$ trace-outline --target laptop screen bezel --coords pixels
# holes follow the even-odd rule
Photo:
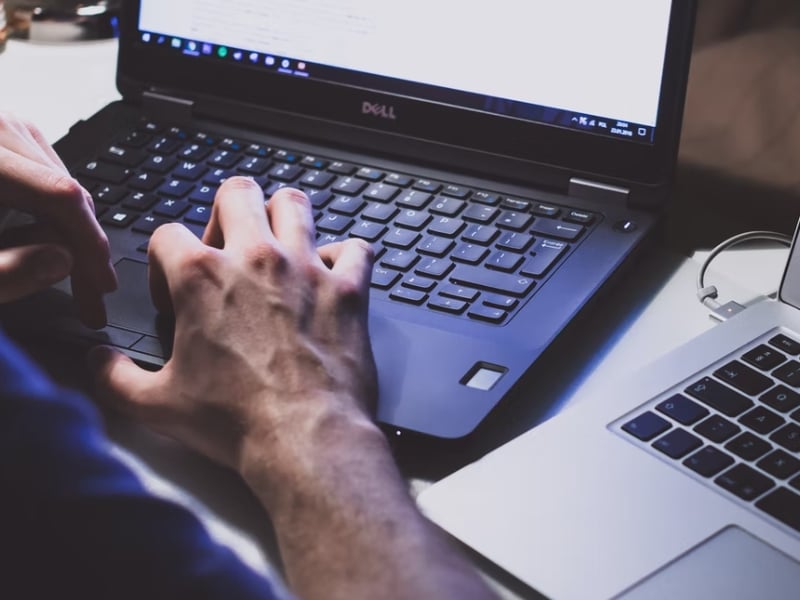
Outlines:
[[[654,142],[650,144],[607,137],[586,132],[422,100],[308,79],[290,77],[228,62],[204,60],[140,43],[138,28],[139,0],[123,2],[117,86],[126,98],[150,90],[173,92],[188,100],[213,98],[216,102],[243,103],[251,107],[260,107],[408,137],[569,170],[577,176],[592,176],[648,186],[670,184],[678,147],[696,0],[673,0],[662,86]],[[362,112],[364,102],[394,106],[394,114],[403,116],[394,120],[376,118]]]

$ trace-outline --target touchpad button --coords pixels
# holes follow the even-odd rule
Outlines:
[[[150,335],[157,336],[157,313],[151,302],[147,272],[148,266],[144,263],[129,259],[122,259],[116,263],[115,267],[117,272],[119,285],[118,290],[105,298],[109,324]]]

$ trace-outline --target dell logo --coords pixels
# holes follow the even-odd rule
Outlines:
[[[378,117],[390,120],[396,120],[396,116],[394,110],[394,106],[364,101],[362,104],[362,114]]]

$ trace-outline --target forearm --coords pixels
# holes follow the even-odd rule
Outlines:
[[[289,477],[279,482],[269,471],[270,457],[261,455],[256,444],[245,461],[244,476],[272,515],[288,579],[294,592],[306,600],[372,598],[392,599],[453,598],[464,600],[493,597],[479,576],[432,525],[417,510],[405,483],[398,473],[383,434],[369,422],[349,427],[346,435],[340,430],[305,441],[317,446],[296,448],[298,459]]]

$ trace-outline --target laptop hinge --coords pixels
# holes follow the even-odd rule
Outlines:
[[[630,190],[626,188],[611,185],[579,178],[571,178],[569,186],[569,195],[575,197],[592,200],[598,200],[606,202],[613,201],[627,204],[630,198]]]
[[[180,124],[186,124],[191,122],[194,104],[194,101],[174,97],[159,93],[150,91],[144,91],[142,98],[144,107],[147,113],[157,117],[166,122]]]

